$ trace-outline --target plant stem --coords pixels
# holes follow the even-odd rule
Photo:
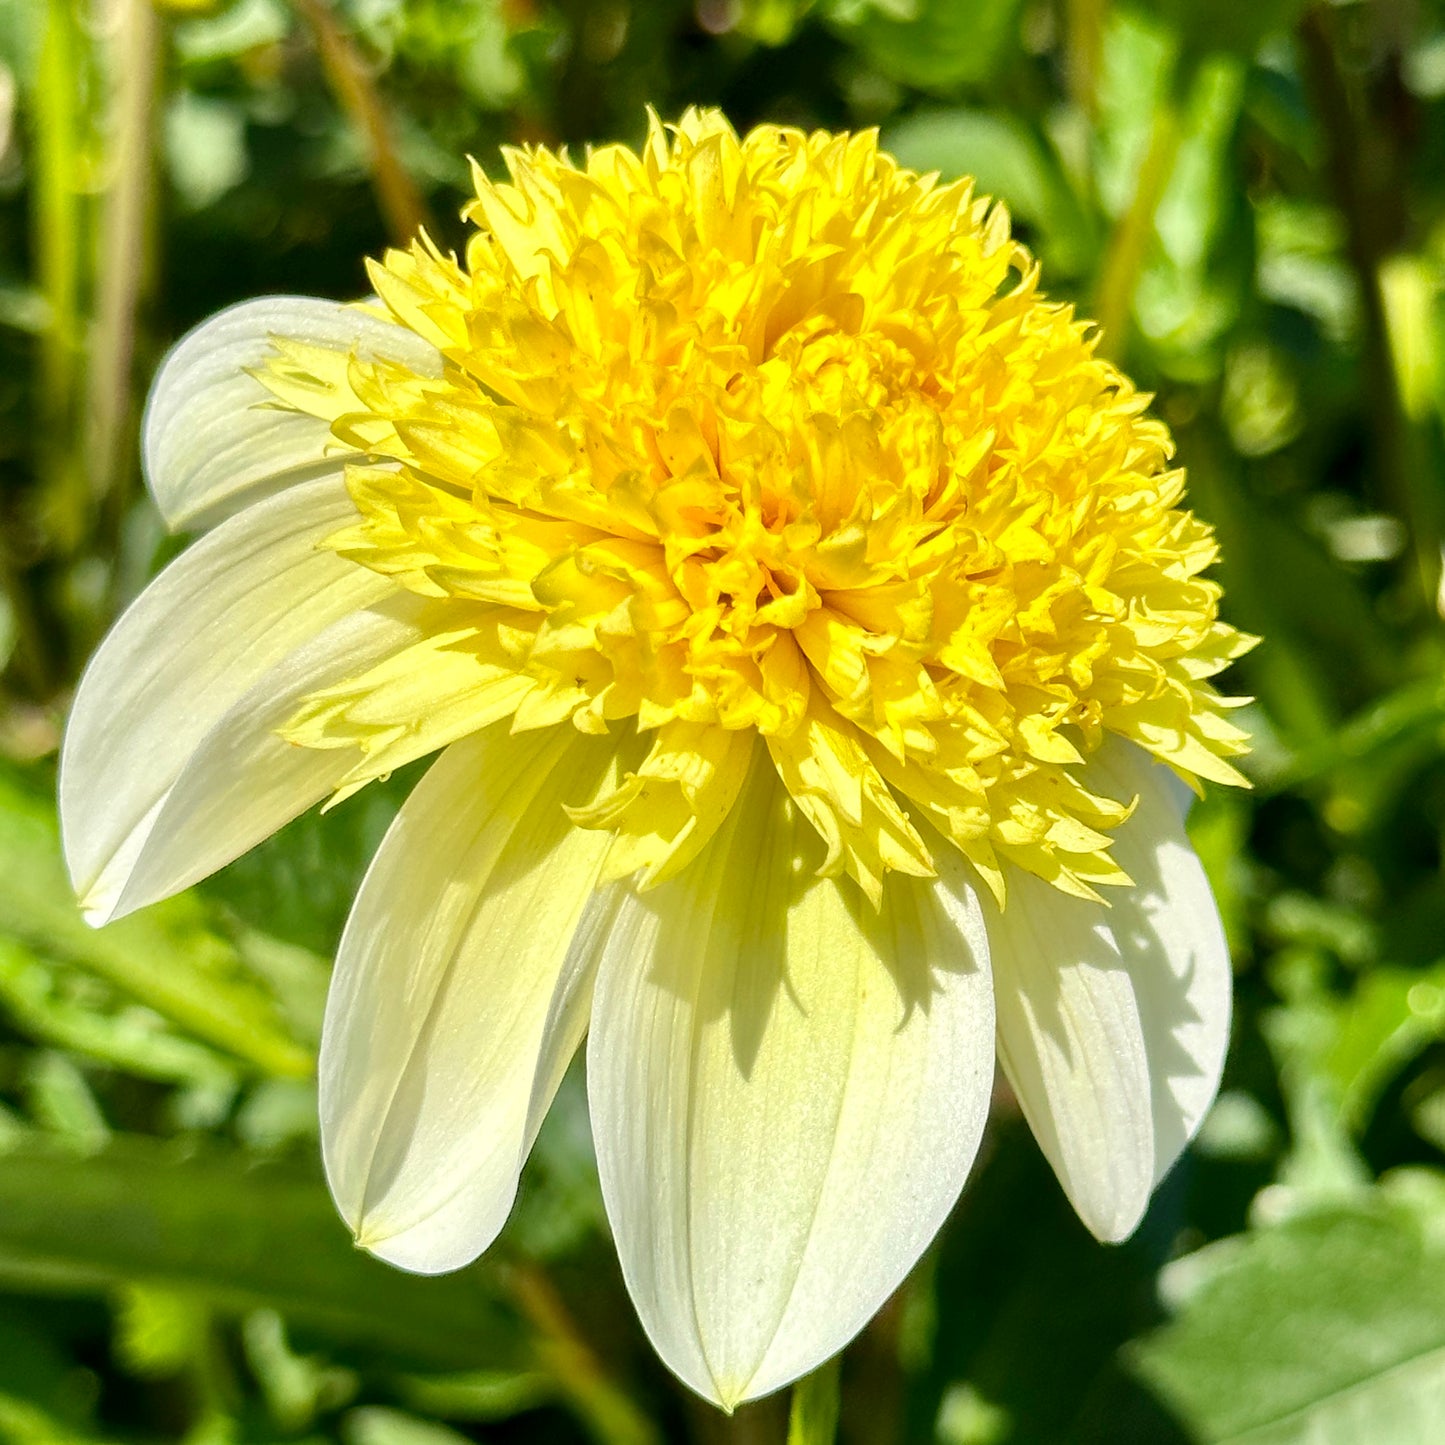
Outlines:
[[[538,1265],[518,1261],[508,1266],[506,1273],[513,1299],[539,1335],[542,1361],[600,1445],[661,1445],[653,1425],[610,1378],[600,1360],[581,1335],[555,1286]]]
[[[40,335],[37,474],[44,479],[48,528],[65,550],[76,544],[85,513],[84,479],[71,438],[77,412],[76,391],[79,366],[82,235],[81,132],[85,92],[82,69],[84,41],[74,0],[48,0],[34,104],[35,167],[33,186],[33,224],[38,280],[48,308],[48,324]]]
[[[355,44],[340,26],[326,0],[293,0],[294,6],[311,29],[327,80],[336,98],[365,141],[374,189],[387,226],[397,244],[409,243],[429,222],[425,201],[399,158],[386,110],[365,63]]]
[[[1177,102],[1166,89],[1154,114],[1152,131],[1130,204],[1115,226],[1102,263],[1093,309],[1101,334],[1101,351],[1120,360],[1125,350],[1133,292],[1146,255],[1156,212],[1172,173],[1182,134],[1181,116]]]
[[[826,1362],[793,1386],[787,1445],[834,1445],[839,1415],[839,1382],[841,1354]]]
[[[1066,0],[1067,28],[1067,77],[1070,94],[1075,102],[1091,120],[1096,115],[1099,74],[1102,61],[1104,21],[1107,0]]]
[[[91,344],[88,395],[86,451],[92,504],[100,504],[117,492],[132,453],[133,371],[137,311],[148,277],[154,121],[159,51],[157,22],[150,0],[123,0],[112,42],[111,158],[110,184],[99,215],[96,314]]]

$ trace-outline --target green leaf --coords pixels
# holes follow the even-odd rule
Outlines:
[[[1177,43],[1168,30],[1149,17],[1131,9],[1110,7],[1102,36],[1102,50],[1097,99],[1098,111],[1093,151],[1094,180],[1104,212],[1117,219],[1127,211],[1135,194],[1161,106],[1172,104],[1171,87],[1177,64]]]
[[[884,144],[903,164],[923,172],[938,170],[946,181],[968,174],[976,180],[978,192],[1000,199],[1017,219],[1038,229],[1038,248],[1053,274],[1077,274],[1087,260],[1091,239],[1087,220],[1053,150],[1024,119],[1005,113],[960,108],[945,110],[925,110],[906,117],[885,131]]]
[[[1418,739],[1432,745],[1445,724],[1445,682],[1431,677],[1403,684],[1375,700],[1315,744],[1297,752],[1284,772],[1268,781],[1273,789],[1296,786],[1358,764],[1377,761],[1389,752]]]
[[[1445,965],[1422,973],[1397,969],[1378,969],[1363,977],[1346,1005],[1340,1010],[1336,1036],[1323,1061],[1339,1091],[1343,1116],[1349,1126],[1362,1133],[1386,1085],[1432,1042],[1445,1036]]]
[[[1247,214],[1232,178],[1231,151],[1243,101],[1245,70],[1239,62],[1219,56],[1193,70],[1180,66],[1173,83],[1187,94],[1180,108],[1178,142],[1166,182],[1152,218],[1152,244],[1133,292],[1134,313],[1141,333],[1150,340],[1157,363],[1182,380],[1206,380],[1216,375],[1222,363],[1222,343],[1235,324],[1252,272],[1252,237],[1247,228]]]
[[[160,1378],[182,1372],[204,1350],[210,1314],[193,1295],[142,1285],[130,1285],[118,1291],[115,1352],[128,1373],[139,1378]]]
[[[294,1038],[284,1024],[271,993],[243,968],[234,947],[213,930],[197,898],[185,894],[97,930],[84,923],[65,873],[52,809],[28,793],[9,776],[0,772],[0,874],[6,881],[0,892],[0,930],[45,955],[61,957],[89,971],[173,1022],[178,1028],[270,1073],[300,1078],[313,1069],[312,1051]]]
[[[438,1279],[405,1275],[355,1250],[319,1179],[278,1164],[251,1164],[231,1153],[190,1156],[149,1140],[129,1136],[84,1159],[34,1142],[12,1147],[0,1158],[0,1280],[14,1287],[96,1295],[135,1284],[178,1292],[230,1314],[272,1307],[292,1323],[342,1341],[383,1349],[412,1364],[445,1368],[517,1369],[532,1364],[529,1336],[483,1266]]]
[[[171,183],[180,202],[190,210],[200,210],[213,204],[244,181],[249,165],[246,143],[246,115],[239,106],[182,89],[171,97],[164,117],[164,136]]]
[[[1205,55],[1229,52],[1247,59],[1253,56],[1262,41],[1273,35],[1290,32],[1309,0],[1250,0],[1249,4],[1236,0],[1151,0],[1148,6],[1176,30],[1186,47],[1194,53]]]
[[[137,1076],[167,1082],[212,1084],[230,1079],[233,1069],[216,1051],[176,1034],[153,1012],[120,999],[100,981],[41,956],[16,940],[0,936],[0,1002],[16,1027],[33,1038]]]
[[[1432,1445],[1445,1410],[1445,1250],[1415,1212],[1377,1196],[1364,1206],[1313,1215],[1215,1245],[1170,1267],[1176,1276],[1194,1273],[1200,1280],[1174,1321],[1129,1349],[1130,1365],[1175,1412],[1202,1445]]]
[[[813,0],[743,0],[737,18],[737,28],[750,38],[764,45],[779,46],[791,39],[811,8]]]
[[[434,1376],[405,1376],[396,1382],[403,1400],[422,1414],[460,1420],[487,1422],[499,1420],[554,1402],[561,1394],[554,1378],[541,1370],[534,1373],[480,1371]]]
[[[10,1445],[108,1445],[101,1438],[67,1424],[20,1397],[0,1393],[0,1437]]]
[[[26,1058],[24,1083],[30,1115],[41,1127],[82,1151],[102,1147],[108,1139],[110,1132],[86,1077],[74,1060],[62,1053],[43,1049]]]
[[[955,0],[884,0],[871,4],[848,0],[834,0],[830,15],[840,34],[883,74],[904,84],[938,91],[985,82],[998,71],[1018,35],[1021,0],[974,0],[964,5]]]
[[[238,0],[238,2],[222,6],[216,14],[178,20],[174,25],[174,43],[177,54],[183,62],[210,62],[241,57],[251,52],[280,43],[286,38],[290,24],[286,5],[280,0]]]
[[[1329,340],[1342,347],[1352,344],[1358,332],[1360,317],[1359,285],[1346,256],[1346,227],[1337,209],[1294,197],[1264,196],[1255,205],[1258,253],[1257,284],[1260,297],[1309,316]]]
[[[13,72],[26,89],[35,83],[45,21],[45,8],[31,0],[0,0],[0,63]]]
[[[1286,1094],[1294,1103],[1306,1096],[1355,1138],[1365,1133],[1379,1098],[1391,1081],[1432,1042],[1445,1036],[1445,963],[1426,970],[1376,968],[1361,976],[1350,992],[1341,997],[1325,987],[1320,971],[1303,965],[1308,951],[1277,957],[1273,980],[1288,1002],[1264,1016],[1264,1034],[1279,1057]]]
[[[283,1319],[273,1310],[255,1310],[243,1321],[242,1340],[247,1362],[263,1394],[269,1414],[281,1430],[291,1435],[309,1427],[321,1411],[347,1404],[355,1397],[359,1381],[352,1371],[328,1365],[320,1358],[299,1354],[290,1347]]]
[[[438,1423],[426,1421],[393,1409],[371,1406],[350,1411],[342,1423],[342,1438],[346,1445],[467,1445],[466,1437]]]
[[[251,928],[317,955],[331,956],[363,874],[402,801],[430,764],[429,758],[407,766],[330,810],[311,809],[201,884],[198,893],[220,903]]]

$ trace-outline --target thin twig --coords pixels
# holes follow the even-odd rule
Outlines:
[[[92,503],[99,504],[116,492],[132,451],[133,377],[137,311],[148,279],[156,95],[159,59],[158,26],[150,0],[121,0],[112,45],[111,182],[99,213],[95,319],[90,350],[86,452]]]
[[[386,110],[368,68],[353,41],[339,25],[326,0],[292,0],[313,34],[324,72],[336,98],[366,143],[372,181],[380,209],[396,243],[405,244],[430,222],[422,195],[399,158]]]
[[[1148,250],[1157,210],[1173,170],[1182,134],[1180,112],[1171,94],[1162,95],[1155,111],[1151,135],[1129,206],[1116,224],[1101,265],[1093,309],[1101,334],[1101,350],[1116,359],[1123,359],[1133,293]]]
[[[1090,119],[1096,115],[1099,77],[1102,61],[1106,0],[1067,0],[1067,78],[1071,97]]]
[[[543,1360],[600,1445],[662,1445],[655,1428],[615,1383],[576,1326],[562,1298],[546,1274],[535,1264],[518,1261],[507,1266],[507,1279],[517,1306],[539,1334]]]

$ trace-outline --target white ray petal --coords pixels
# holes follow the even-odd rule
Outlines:
[[[1067,897],[1036,879],[1011,869],[1004,917],[985,899],[996,983],[1000,1059],[1032,1128],[1084,1223],[1101,1239],[1120,1240],[1136,1228],[1153,1190],[1198,1127],[1217,1090],[1229,1033],[1231,979],[1228,950],[1208,882],[1185,834],[1177,780],[1131,743],[1113,740],[1089,762],[1088,786],[1124,801],[1138,796],[1138,809],[1117,832],[1113,854],[1135,882],[1132,887],[1107,890],[1108,908]]]
[[[422,599],[403,594],[342,616],[265,673],[197,743],[129,851],[128,871],[111,912],[118,917],[185,888],[236,858],[339,787],[357,757],[353,750],[298,747],[277,735],[310,694],[356,676],[421,639]]]
[[[1007,904],[1001,915],[989,897],[982,897],[994,970],[999,1059],[1034,1134],[1083,1222],[1098,1238],[1117,1242],[1131,1233],[1142,1216],[1154,1182],[1150,1075],[1132,982],[1102,905],[1070,897],[1016,868],[1007,873]]]
[[[1121,799],[1138,795],[1138,808],[1119,833],[1114,855],[1136,883],[1128,900],[1116,902],[1109,921],[1133,983],[1152,1082],[1155,1179],[1162,1179],[1195,1133],[1217,1094],[1229,1040],[1233,975],[1226,938],[1209,882],[1186,834],[1177,775],[1129,742],[1113,740],[1091,763],[1091,784]]]
[[[246,369],[258,367],[272,352],[270,337],[280,336],[372,358],[392,358],[423,374],[438,374],[441,362],[437,350],[412,332],[358,308],[316,298],[270,297],[243,302],[215,315],[182,338],[164,359],[153,384],[143,424],[142,448],[146,477],[166,524],[176,529],[206,526],[269,493],[340,469],[339,451],[325,421],[269,407],[270,394]]]
[[[615,895],[591,892],[611,835],[573,827],[562,806],[587,800],[610,760],[612,745],[565,728],[511,736],[499,725],[449,747],[403,806],[367,874],[342,940],[326,1010],[319,1073],[323,1151],[332,1194],[361,1245],[394,1265],[426,1274],[454,1269],[476,1257],[492,1241],[510,1211],[522,1162],[588,1019],[596,946]]]
[[[394,583],[317,546],[355,517],[355,509],[338,477],[300,485],[243,511],[204,537],[168,566],[122,616],[93,657],[82,677],[66,731],[60,767],[60,813],[66,854],[75,887],[93,920],[110,918],[167,794],[202,741],[266,674],[331,624],[395,591]]]
[[[941,1224],[962,1187],[982,1134],[992,1077],[992,1014],[986,943],[975,898],[959,862],[939,882],[890,877],[881,914],[873,911],[851,881],[813,876],[821,853],[815,836],[763,762],[719,835],[679,878],[623,902],[599,967],[589,1051],[589,1087],[602,1186],[629,1289],[659,1355],[691,1388],[727,1407],[779,1388],[839,1350],[897,1287]]]

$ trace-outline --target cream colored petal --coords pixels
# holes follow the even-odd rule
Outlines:
[[[426,1274],[454,1269],[476,1257],[494,1238],[511,1208],[520,1167],[563,1072],[586,1026],[596,946],[613,896],[591,894],[609,838],[571,825],[563,806],[587,799],[610,761],[611,745],[566,728],[512,736],[500,725],[449,747],[404,805],[367,873],[341,944],[326,1011],[320,1063],[320,1103],[324,1159],[333,1196],[361,1245],[394,1265]]]
[[[317,546],[356,514],[339,479],[306,483],[248,508],[197,542],[160,574],[119,620],[91,660],[79,685],[62,748],[59,789],[62,830],[72,881],[95,922],[111,917],[160,807],[202,740],[267,673],[340,618],[394,592],[393,583]]]
[[[988,895],[982,897],[994,970],[999,1059],[1036,1137],[1082,1221],[1100,1239],[1117,1242],[1133,1232],[1146,1207],[1155,1177],[1149,1064],[1130,972],[1111,929],[1110,914],[1130,904],[1120,890],[1109,890],[1114,910],[1070,896],[1013,867],[1007,871],[1007,901],[1002,916]]]
[[[338,788],[354,761],[354,753],[300,747],[283,740],[279,733],[309,695],[363,672],[419,640],[424,601],[401,595],[343,616],[269,670],[222,717],[187,758],[131,854],[128,875],[113,906],[113,916],[123,915],[182,889],[222,867]]]
[[[272,407],[270,394],[245,368],[255,368],[273,354],[269,338],[279,336],[372,358],[391,358],[428,375],[441,367],[438,352],[412,332],[358,308],[313,298],[271,297],[244,302],[215,315],[182,338],[164,360],[153,383],[143,425],[143,460],[150,489],[167,524],[178,529],[209,525],[263,495],[341,469],[340,452],[325,421]]]
[[[975,898],[958,862],[938,881],[890,876],[881,913],[875,913],[852,880],[815,877],[823,847],[764,762],[755,767],[733,814],[706,849],[677,878],[622,902],[599,967],[588,1056],[589,1087],[602,1187],[629,1290],[661,1358],[695,1391],[727,1407],[778,1388],[841,1349],[896,1288],[939,1227],[959,1193],[981,1137],[991,1084],[993,1022],[985,939]]]
[[[1209,882],[1186,834],[1181,804],[1186,794],[1176,775],[1130,742],[1113,740],[1090,764],[1091,786],[1120,798],[1139,797],[1138,808],[1119,832],[1114,854],[1135,883],[1134,891],[1111,909],[1110,924],[1131,977],[1149,1063],[1153,1103],[1155,1180],[1162,1179],[1198,1128],[1217,1093],[1229,1040],[1233,975],[1226,938]]]

